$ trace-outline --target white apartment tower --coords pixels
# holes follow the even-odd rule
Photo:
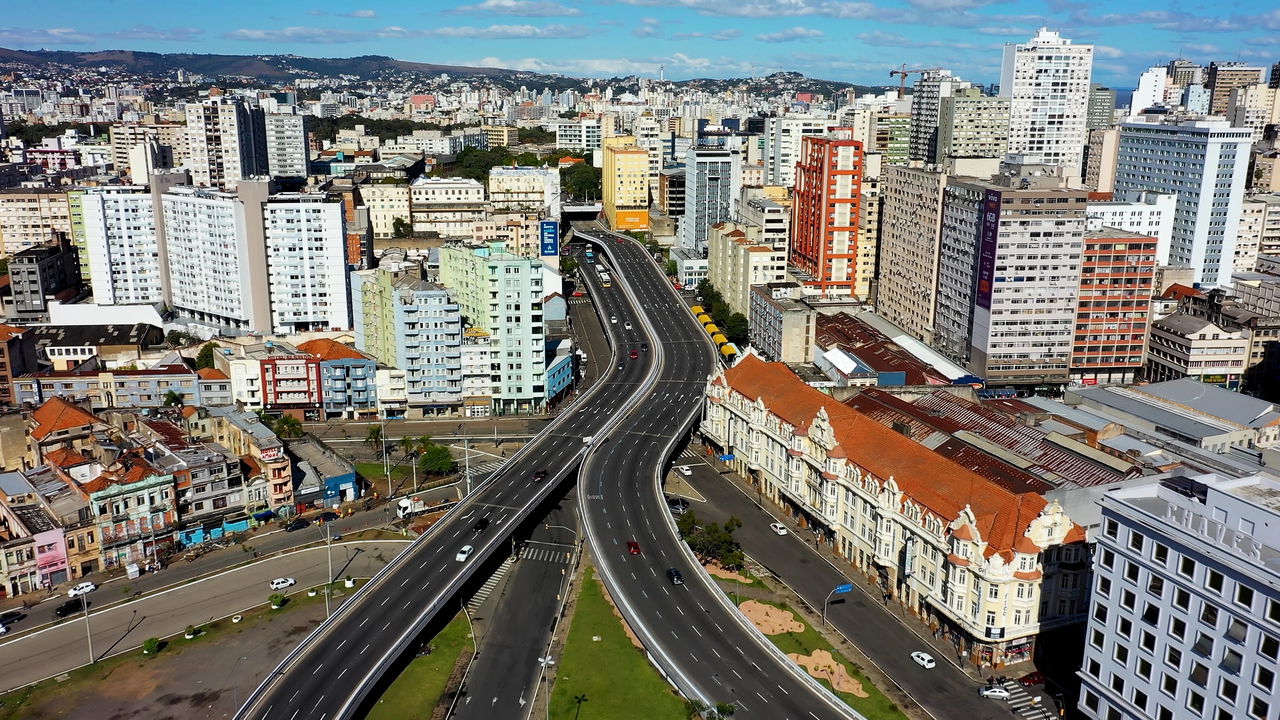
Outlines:
[[[267,172],[266,149],[263,114],[261,110],[250,106],[247,102],[221,97],[216,97],[186,106],[187,138],[189,149],[189,166],[194,184],[212,188],[233,187],[238,181]]]
[[[700,253],[706,252],[710,227],[716,223],[735,220],[742,186],[741,155],[737,150],[718,147],[694,147],[687,152],[685,166],[685,212],[679,221],[679,247]]]
[[[962,80],[946,69],[934,69],[925,71],[914,85],[911,98],[909,158],[931,164],[938,163],[938,141],[942,98],[949,97],[957,90],[970,87],[970,83]]]
[[[267,170],[272,177],[307,177],[309,173],[309,149],[307,137],[307,116],[299,114],[269,114],[264,117]]]
[[[1093,45],[1075,45],[1055,32],[1043,28],[1026,44],[1005,44],[1000,83],[1000,95],[1010,99],[1009,153],[1040,156],[1046,163],[1068,166],[1067,177],[1079,177],[1085,141],[1093,56]]]
[[[1177,201],[1168,256],[1159,258],[1162,263],[1191,266],[1195,271],[1195,280],[1209,285],[1230,284],[1241,206],[1247,177],[1252,131],[1233,127],[1221,119],[1176,119],[1163,122],[1156,116],[1153,123],[1138,119],[1121,125],[1115,184],[1116,191],[1154,191],[1177,194]]]
[[[765,184],[790,187],[794,185],[796,164],[800,157],[801,138],[807,135],[822,135],[833,125],[832,121],[824,117],[802,116],[784,116],[766,119],[764,140]]]
[[[263,205],[262,213],[273,332],[278,334],[347,329],[352,325],[347,281],[345,213],[341,198],[320,193],[287,193],[270,196]]]
[[[155,206],[153,195],[141,186],[104,186],[87,189],[81,200],[87,257],[94,300],[98,305],[158,303],[166,300],[168,280],[161,258],[162,249],[157,239]]]

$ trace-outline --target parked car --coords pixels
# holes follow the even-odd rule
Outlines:
[[[646,353],[649,349],[649,348],[647,343],[642,343],[641,346],[641,350]]]
[[[1018,681],[1021,685],[1028,687],[1045,684],[1045,676],[1039,671],[1034,671],[1019,678]]]
[[[770,529],[776,534],[780,536],[784,536],[788,534],[788,531],[786,527],[780,523],[774,522],[769,525]]]
[[[629,554],[633,555],[637,555],[641,554],[641,549],[638,543],[634,541],[628,541],[626,544],[627,549]]]
[[[617,320],[616,316],[611,316],[609,321],[613,324],[617,324]]]
[[[910,658],[924,668],[931,669],[935,667],[936,663],[932,656],[927,653],[920,651],[911,652]]]
[[[683,585],[683,577],[681,572],[675,568],[670,568],[665,572],[672,585]]]
[[[64,618],[80,611],[83,608],[81,599],[73,599],[65,602],[55,608],[54,613],[55,617],[60,618]]]
[[[269,582],[269,586],[271,590],[275,591],[284,589],[296,584],[296,579],[289,577],[279,577],[281,578],[276,578]]]
[[[470,545],[466,545],[456,554],[455,561],[460,562],[466,562],[474,550],[474,547]]]
[[[987,686],[979,689],[979,694],[981,697],[1000,700],[1007,700],[1011,698],[1011,694],[1006,688],[999,686]]]
[[[691,476],[692,472],[690,467],[686,465],[676,466],[676,470],[683,476]]]
[[[78,584],[70,589],[67,593],[68,597],[74,598],[94,591],[98,588],[94,583],[86,581]]]
[[[340,515],[338,513],[331,511],[325,511],[318,516],[316,520],[323,522],[331,522],[335,520],[339,519]]]
[[[303,529],[310,526],[311,522],[304,518],[297,518],[284,527],[285,532],[292,532]]]

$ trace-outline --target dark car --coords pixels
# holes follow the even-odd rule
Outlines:
[[[292,532],[303,529],[310,526],[311,522],[304,518],[297,518],[284,527],[285,532]]]
[[[682,574],[677,568],[669,568],[666,572],[668,578],[673,585],[681,585],[684,583]]]
[[[1039,671],[1034,671],[1019,678],[1018,682],[1024,686],[1029,687],[1045,684],[1045,676]]]
[[[27,616],[22,612],[17,610],[5,611],[7,612],[0,613],[0,625],[8,625],[19,621],[25,618]]]
[[[474,525],[473,528],[473,532],[477,534],[484,531],[492,523],[487,517],[479,519]]]
[[[340,515],[338,513],[331,511],[326,511],[322,513],[317,517],[318,521],[326,522],[330,522],[339,519]]]
[[[647,343],[642,343],[641,346],[641,350],[645,352],[647,352],[649,348]]]
[[[64,618],[80,611],[84,606],[80,598],[76,598],[65,602],[55,608],[54,613],[55,617],[60,618]]]
[[[546,479],[548,475],[548,471],[544,469],[535,471],[533,475],[533,480],[536,482],[540,482]]]
[[[617,365],[617,370],[622,370],[623,368],[623,363],[621,362],[620,361]]]

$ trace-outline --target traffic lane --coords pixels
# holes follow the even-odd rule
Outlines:
[[[324,583],[329,569],[325,548],[314,548],[262,560],[215,577],[190,583],[127,603],[112,605],[101,610],[95,608],[111,591],[104,587],[88,595],[94,654],[99,659],[137,646],[150,637],[165,637],[183,631],[187,625],[197,625],[265,603],[272,592],[267,584],[276,577],[294,577],[298,583],[285,592],[295,593]],[[0,644],[0,685],[7,691],[83,665],[88,659],[84,616],[81,612],[50,628],[17,637]],[[369,578],[403,547],[403,542],[377,541],[335,545],[333,555],[335,573]]]
[[[686,478],[708,501],[694,508],[695,514],[711,522],[723,522],[731,516],[737,516],[744,524],[734,534],[747,554],[776,573],[814,608],[820,608],[833,587],[852,581],[854,592],[827,607],[827,619],[893,680],[937,718],[960,716],[997,720],[1008,720],[1008,706],[977,696],[978,685],[949,662],[952,658],[937,657],[939,666],[928,671],[910,660],[910,651],[921,650],[937,655],[936,651],[893,617],[882,602],[866,593],[864,581],[839,572],[814,551],[807,538],[794,533],[779,537],[767,526],[776,520],[706,463],[695,463],[693,476]]]

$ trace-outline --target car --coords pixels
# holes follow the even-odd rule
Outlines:
[[[8,626],[1,624],[0,625],[0,635],[2,635],[6,634],[9,630]]]
[[[73,599],[65,602],[58,606],[54,611],[54,616],[58,618],[65,618],[82,610],[82,599]]]
[[[619,362],[616,369],[618,370],[622,370],[623,368],[623,363],[621,362]]]
[[[0,613],[0,625],[6,626],[24,619],[26,616],[23,612],[16,610],[12,610]]]
[[[488,517],[478,519],[473,528],[473,532],[477,534],[484,531],[491,523]]]
[[[340,515],[338,513],[331,511],[325,511],[318,516],[316,520],[323,522],[330,522],[339,519]]]
[[[621,237],[616,237],[616,241],[617,243],[621,243],[625,242],[623,238]]]
[[[68,597],[74,598],[94,591],[98,588],[94,583],[86,581],[76,585],[67,592]]]
[[[474,547],[470,545],[466,545],[456,554],[455,561],[460,562],[466,562],[474,550]]]
[[[613,324],[617,324],[617,317],[615,316],[611,316],[609,321]]]
[[[632,359],[638,359],[639,355],[638,351],[634,349],[632,349],[629,354],[629,358]]]
[[[1018,681],[1021,685],[1028,687],[1045,684],[1045,676],[1039,671],[1034,671],[1019,678]]]
[[[689,510],[687,506],[675,505],[670,505],[669,508],[673,515],[682,516],[688,513]]]
[[[933,657],[927,653],[920,651],[911,652],[910,658],[922,667],[927,669],[931,669],[935,667],[936,663]]]
[[[787,535],[788,531],[786,527],[780,523],[774,522],[769,525],[769,527],[776,535],[783,536]]]
[[[272,580],[269,584],[271,590],[276,591],[284,589],[296,584],[296,579],[289,577],[280,577]]]
[[[583,297],[585,296],[585,292],[581,290],[576,290],[572,292],[572,297]]]
[[[628,331],[632,330],[633,329],[632,324],[628,321],[624,323],[624,329]]]
[[[297,518],[284,527],[285,532],[292,532],[303,529],[310,526],[311,522],[304,518]]]
[[[637,542],[633,541],[628,541],[626,544],[627,549],[629,554],[633,555],[637,555],[641,554],[641,549]]]
[[[692,475],[692,471],[690,467],[686,465],[682,465],[675,468],[680,474],[687,477]]]
[[[540,482],[546,479],[548,475],[548,470],[542,469],[534,472],[533,477],[533,482]]]
[[[641,351],[646,352],[648,352],[649,348],[648,344],[646,343],[642,343],[641,346]]]
[[[979,694],[981,697],[1000,700],[1007,700],[1011,698],[1011,693],[1006,688],[998,686],[986,686],[979,689]]]
[[[667,568],[666,574],[672,585],[683,585],[684,582],[682,574],[677,568]]]

